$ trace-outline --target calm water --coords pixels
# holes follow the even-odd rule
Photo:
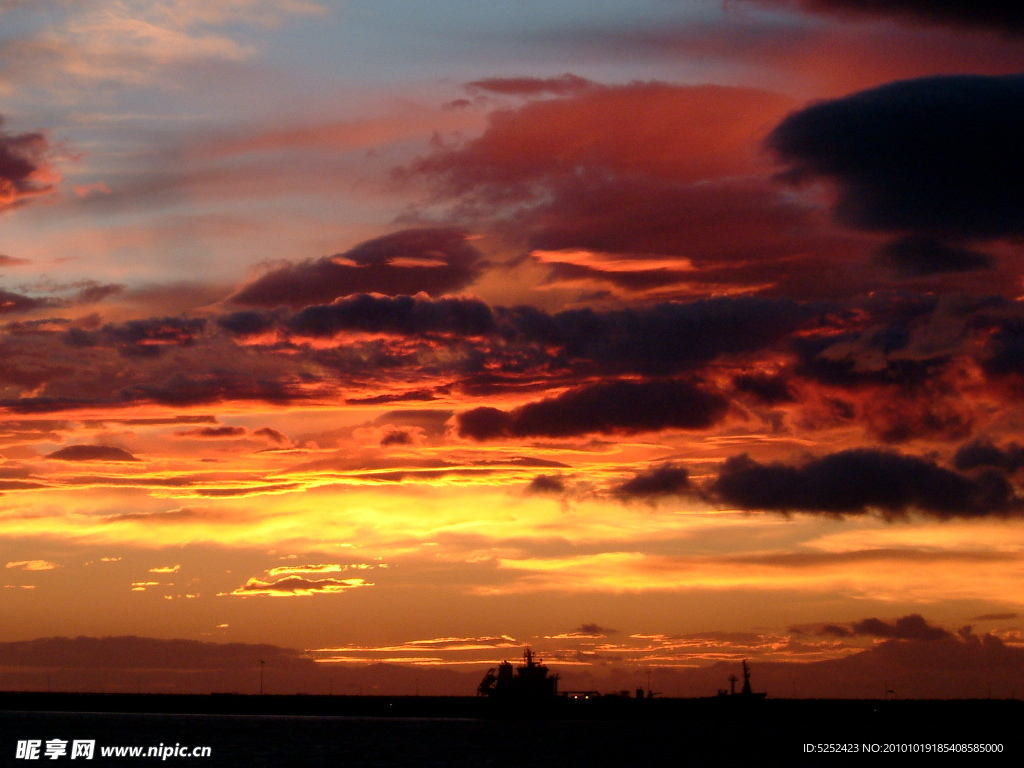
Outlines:
[[[319,766],[414,768],[450,767],[541,768],[677,766],[907,765],[913,756],[803,755],[802,744],[823,738],[871,738],[871,733],[831,733],[796,722],[750,720],[742,723],[717,721],[663,722],[525,722],[436,719],[377,719],[308,717],[39,713],[0,713],[0,766],[116,766],[150,765],[222,767]],[[15,757],[18,740],[96,740],[96,755],[92,761],[64,757],[31,761]],[[152,746],[176,744],[212,747],[210,758],[100,757],[101,746]],[[927,765],[948,764],[982,766],[1021,763],[1019,748],[1003,755],[927,756]]]

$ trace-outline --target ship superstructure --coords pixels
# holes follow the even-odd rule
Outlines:
[[[543,664],[541,659],[535,656],[530,648],[526,648],[523,655],[523,664],[515,667],[508,661],[502,661],[498,667],[489,669],[478,687],[478,695],[502,699],[519,699],[542,700],[555,698],[558,693],[558,675],[549,673],[548,667]]]
[[[742,660],[743,685],[739,693],[736,692],[736,685],[738,678],[734,675],[729,675],[730,689],[727,691],[720,689],[717,696],[726,698],[736,697],[742,700],[762,700],[766,698],[767,692],[753,692],[750,682],[750,669],[746,660]]]

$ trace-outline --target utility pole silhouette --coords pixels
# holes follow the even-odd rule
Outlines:
[[[259,692],[261,696],[264,694],[264,670],[265,660],[259,660],[260,680],[260,690]]]

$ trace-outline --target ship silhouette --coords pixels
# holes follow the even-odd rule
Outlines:
[[[746,659],[742,660],[743,686],[737,695],[735,688],[738,678],[734,675],[730,675],[728,679],[730,683],[730,689],[727,691],[723,689],[718,689],[718,697],[728,699],[734,697],[741,700],[748,701],[759,701],[764,700],[767,696],[767,692],[753,692],[750,682],[750,669]]]
[[[535,657],[531,649],[526,647],[523,656],[523,664],[515,667],[505,659],[497,668],[489,669],[478,687],[478,695],[501,700],[530,700],[535,701],[553,699],[558,696],[558,674],[552,675],[539,657]]]
[[[498,701],[540,703],[557,699],[588,700],[593,699],[630,698],[630,691],[602,695],[596,691],[572,691],[564,693],[559,697],[558,684],[560,675],[552,673],[528,646],[523,653],[523,664],[516,666],[504,659],[498,667],[489,669],[478,686],[476,695]],[[767,696],[767,692],[754,692],[750,682],[751,673],[747,660],[742,660],[743,685],[738,693],[735,686],[739,679],[735,674],[729,676],[730,689],[718,689],[718,695],[703,700],[719,700],[737,704],[763,701]],[[649,700],[657,694],[637,687],[634,700]]]

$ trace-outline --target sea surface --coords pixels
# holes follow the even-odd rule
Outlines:
[[[912,754],[847,752],[808,755],[805,745],[819,743],[869,743],[873,740],[935,738],[942,734],[902,731],[896,722],[881,732],[834,723],[833,727],[755,718],[737,722],[722,719],[663,722],[473,720],[467,719],[324,717],[29,712],[0,712],[0,766],[197,766],[222,768],[274,766],[381,768],[487,767],[548,768],[711,766],[756,766],[946,765],[977,766],[1023,764],[1019,737],[999,754],[932,754],[915,761]],[[18,741],[41,741],[96,741],[93,760],[62,755],[50,760],[42,752],[36,760],[17,757]],[[101,747],[210,747],[210,757],[102,757]]]

